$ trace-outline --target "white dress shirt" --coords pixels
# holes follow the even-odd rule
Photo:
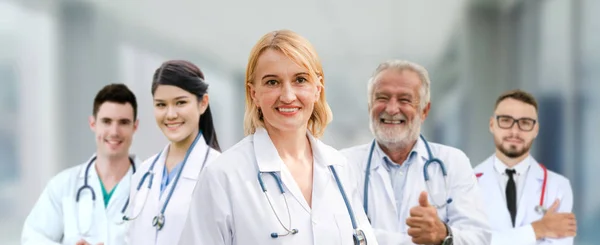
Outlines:
[[[513,169],[517,172],[513,176],[517,189],[517,204],[521,201],[522,195],[525,183],[526,176],[531,165],[532,158],[533,157],[529,156],[520,162],[515,165],[511,168],[507,168],[509,167],[494,155],[494,168],[498,176],[499,184],[502,191],[501,192],[506,202],[506,196],[505,192],[509,177],[506,173],[506,169]]]

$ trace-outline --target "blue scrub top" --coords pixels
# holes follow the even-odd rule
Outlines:
[[[162,194],[166,188],[172,181],[180,171],[180,170],[182,166],[182,162],[179,162],[168,174],[166,165],[163,169],[163,171],[160,189],[160,196],[162,196]]]

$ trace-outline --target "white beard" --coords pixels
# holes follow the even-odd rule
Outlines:
[[[371,131],[375,137],[378,143],[382,144],[385,146],[389,147],[393,146],[394,148],[398,147],[403,148],[414,142],[419,136],[422,121],[419,114],[411,121],[406,120],[406,124],[400,128],[400,126],[396,127],[388,128],[382,127],[380,120],[381,116],[376,118],[371,118],[369,125]],[[406,119],[406,116],[401,118]]]

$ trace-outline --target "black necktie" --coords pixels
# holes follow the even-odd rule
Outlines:
[[[516,185],[513,176],[516,172],[516,170],[512,169],[506,169],[506,171],[505,171],[509,178],[508,182],[506,186],[506,196],[507,206],[511,216],[511,220],[514,228],[515,224],[515,219],[517,210],[516,201]]]

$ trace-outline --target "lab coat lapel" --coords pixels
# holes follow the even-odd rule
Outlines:
[[[102,234],[106,234],[106,209],[104,205],[104,198],[100,181],[100,179],[96,170],[96,163],[95,160],[90,168],[87,176],[89,183],[93,189],[96,196],[96,200],[94,204],[93,218],[93,222],[92,226],[95,231],[95,234],[99,236]],[[107,239],[104,237],[98,237],[102,240]]]
[[[158,202],[150,202],[156,207],[147,207],[152,209],[150,210],[158,210],[155,212],[160,212],[159,208],[163,206],[162,205],[164,199],[166,195],[160,195],[160,188],[163,176],[163,174],[170,144],[164,147],[152,171],[154,171],[154,177],[152,181],[152,187],[151,185],[150,196],[147,198],[151,198],[154,200],[158,200]],[[168,191],[169,188],[166,188],[163,193]]]
[[[285,191],[285,188],[306,211],[310,213],[310,208],[296,182],[279,155],[265,128],[257,128],[257,129],[253,137],[254,148],[254,152],[257,160],[257,164],[260,172],[279,172],[279,174]]]
[[[393,190],[389,174],[381,164],[377,164],[377,165],[374,169],[370,170],[375,173],[377,177],[376,178],[380,183],[381,184],[377,186],[383,186],[385,190],[385,193],[387,197],[387,205],[390,210],[393,210],[394,214],[396,214],[396,218],[398,216],[398,212],[395,200],[395,196]],[[370,205],[370,209],[374,209],[375,207],[374,205]],[[376,159],[374,160],[379,160],[380,163],[381,159]],[[376,191],[370,191],[374,193]]]
[[[482,187],[484,191],[483,193],[485,197],[486,207],[490,218],[490,222],[493,227],[504,228],[512,228],[512,222],[506,205],[506,201],[503,194],[505,190],[500,186],[497,174],[494,168],[494,154],[483,163],[483,170],[478,178],[479,183]]]
[[[324,152],[326,149],[320,141],[316,140],[312,135],[308,134],[310,139],[313,156],[313,178],[312,207],[328,207],[327,203],[321,203],[327,200],[326,193],[329,193],[330,188],[334,188],[338,190],[337,184],[334,179],[333,174],[329,168],[330,166],[339,167],[344,160],[336,158],[331,154]],[[336,169],[336,173],[339,175],[340,170]]]
[[[116,186],[113,194],[108,204],[107,209],[108,217],[117,221],[120,216],[123,208],[127,201],[129,195],[130,189],[131,177],[133,174],[133,168],[130,167],[127,173],[119,182]]]
[[[518,204],[517,211],[517,216],[514,224],[522,224],[524,218],[528,212],[535,212],[534,207],[539,204],[539,199],[540,197],[543,179],[543,170],[535,160],[530,156],[527,161],[531,161],[531,165],[526,177],[525,182],[524,189],[520,200]]]

